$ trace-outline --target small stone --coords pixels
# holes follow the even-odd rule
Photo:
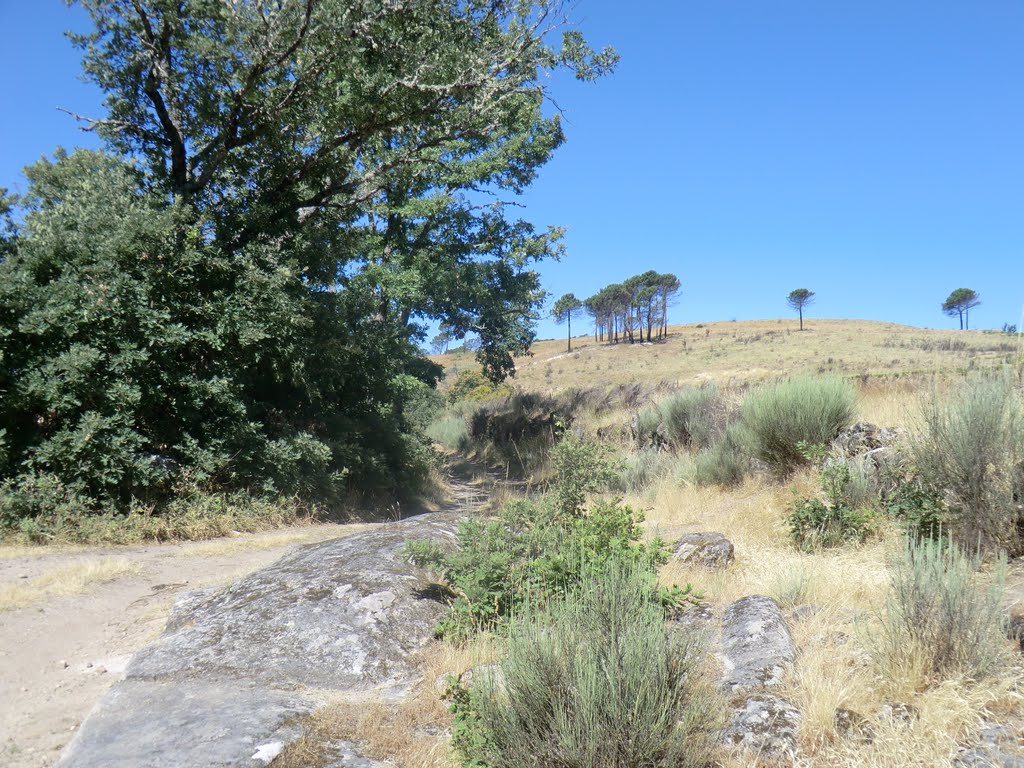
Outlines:
[[[85,666],[90,669],[94,666],[92,662],[87,662]]]
[[[105,666],[100,666],[95,668],[95,672],[98,674],[106,674],[107,670]]]
[[[68,661],[64,660],[60,660],[60,665],[62,669],[66,669],[70,666],[69,665]]]
[[[903,726],[909,726],[919,718],[919,709],[913,705],[901,703],[886,703],[876,713],[876,720],[883,722],[888,722],[894,725]]]
[[[850,738],[868,744],[872,743],[874,736],[874,730],[864,716],[857,712],[844,708],[838,708],[834,714],[833,721],[836,732],[844,738]]]

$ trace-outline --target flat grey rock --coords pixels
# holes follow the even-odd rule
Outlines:
[[[57,765],[79,768],[164,768],[168,766],[266,766],[286,743],[300,736],[301,729],[293,723],[313,711],[311,700],[302,696],[240,684],[209,684],[199,681],[158,682],[125,680],[116,684],[85,721],[68,754]]]
[[[723,614],[721,643],[719,657],[723,666],[722,688],[727,692],[736,693],[781,685],[789,666],[795,661],[795,648],[789,628],[781,609],[771,598],[756,595],[744,598],[729,605]]]
[[[424,538],[455,547],[457,515],[425,515],[343,538],[305,547],[217,592],[209,591],[187,595],[177,603],[162,637],[134,657],[125,674],[97,706],[57,764],[62,768],[259,766],[268,764],[285,745],[299,735],[295,721],[313,710],[316,689],[343,692],[373,691],[385,698],[400,698],[419,678],[410,656],[427,644],[445,608],[429,575],[410,563],[403,550],[409,539]],[[371,768],[379,764],[351,762],[361,758],[353,751],[345,766]]]

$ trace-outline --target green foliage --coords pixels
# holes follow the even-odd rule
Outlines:
[[[953,291],[941,305],[942,311],[949,316],[958,316],[960,321],[960,329],[969,328],[969,310],[981,304],[980,295],[972,289],[958,288]]]
[[[500,627],[514,611],[527,604],[540,603],[575,586],[610,559],[643,565],[651,571],[667,557],[660,539],[640,544],[642,515],[617,499],[595,498],[585,505],[588,495],[601,490],[615,477],[615,470],[602,449],[567,433],[556,450],[557,475],[546,497],[510,501],[494,519],[472,518],[461,523],[458,531],[459,547],[451,553],[431,542],[413,541],[407,546],[414,561],[440,570],[455,597],[451,610],[438,627],[440,635],[460,640],[481,629]],[[668,590],[662,595],[667,603],[679,604],[700,599],[690,590]]]
[[[903,524],[908,535],[917,538],[938,539],[941,535],[944,528],[948,534],[947,512],[942,500],[926,489],[916,477],[900,478],[886,497],[886,513]]]
[[[489,380],[479,369],[466,369],[457,374],[447,390],[447,398],[449,403],[453,404],[465,401],[481,401],[510,396],[514,391],[506,384],[496,385]]]
[[[941,499],[948,510],[949,533],[965,547],[978,547],[991,551],[1003,549],[1017,554],[1022,546],[1019,530],[1022,520],[1021,501],[1024,497],[1024,402],[1010,375],[970,377],[962,386],[946,395],[934,392],[923,402],[919,420],[911,437],[911,452],[924,489],[933,499]]]
[[[470,440],[464,417],[456,412],[446,415],[430,424],[426,431],[427,436],[449,450],[467,454],[470,448]]]
[[[756,456],[765,462],[776,472],[787,473],[806,461],[799,444],[823,445],[831,443],[838,433],[852,422],[855,405],[855,393],[851,382],[834,376],[795,378],[764,386],[747,397],[742,408],[742,419],[751,436],[752,446]]]
[[[79,501],[97,513],[123,514],[134,504],[165,506],[187,481],[215,494],[243,491],[269,499],[294,494],[334,503],[351,491],[415,493],[430,461],[422,433],[437,408],[430,390],[441,373],[417,349],[428,326],[436,322],[454,337],[479,339],[478,359],[492,383],[513,372],[513,356],[528,349],[543,297],[535,264],[561,253],[561,231],[508,217],[510,199],[524,191],[564,139],[559,117],[544,115],[544,83],[552,72],[568,68],[580,79],[593,79],[614,67],[614,51],[593,52],[577,31],[539,23],[558,7],[548,0],[481,7],[419,0],[397,6],[331,0],[272,4],[202,2],[133,4],[80,0],[95,29],[74,39],[82,50],[84,75],[103,91],[108,115],[91,123],[110,153],[78,152],[28,169],[29,190],[14,218],[8,194],[0,193],[0,479],[34,490],[9,507],[45,514],[39,499]],[[496,193],[494,205],[479,206],[480,189]]]
[[[891,593],[883,613],[879,643],[879,659],[884,669],[894,673],[919,665],[938,681],[962,674],[977,680],[998,668],[1005,659],[1006,644],[1003,629],[1003,599],[1006,562],[1004,557],[996,563],[986,586],[980,572],[981,558],[968,555],[952,541],[941,539],[935,540],[907,537],[904,552],[891,571]]]
[[[601,768],[676,768],[705,765],[711,755],[715,730],[721,726],[721,702],[700,672],[703,650],[700,640],[688,631],[667,632],[662,608],[652,597],[652,574],[643,568],[612,560],[575,588],[541,610],[527,612],[512,627],[500,673],[475,677],[471,689],[457,691],[453,704],[459,738],[456,745],[466,767],[509,768],[531,765]]]
[[[229,256],[201,237],[206,224],[181,206],[168,208],[159,196],[139,190],[135,170],[97,153],[80,151],[30,168],[24,232],[16,253],[0,265],[0,356],[0,427],[6,431],[3,474],[19,487],[60,484],[62,493],[97,511],[124,513],[133,502],[165,504],[185,479],[213,491],[242,489],[271,498],[283,493],[331,501],[351,487],[392,490],[400,478],[412,491],[428,460],[417,433],[429,413],[434,370],[417,362],[407,335],[390,335],[364,326],[364,303],[351,293],[311,294],[302,275],[260,247]],[[13,505],[28,515],[57,511],[36,503],[45,496],[32,492],[33,502]]]
[[[583,513],[587,495],[603,491],[616,480],[618,467],[610,460],[610,452],[607,446],[584,439],[571,430],[565,430],[550,454],[554,465],[555,477],[551,491],[558,513],[565,518],[577,517]]]
[[[694,459],[693,480],[699,485],[716,485],[724,487],[732,487],[740,484],[750,470],[751,436],[743,423],[733,423],[727,428],[722,439],[711,447],[701,450]]]
[[[826,501],[814,498],[799,500],[787,517],[787,524],[794,542],[805,551],[836,546],[852,541],[861,543],[874,532],[875,515],[872,509],[864,504],[861,487],[852,480],[854,476],[849,460],[837,458],[829,458],[824,460],[820,470],[820,482]]]
[[[659,405],[668,440],[672,446],[699,449],[708,447],[714,443],[721,432],[725,414],[716,386],[711,384],[700,387],[688,387],[664,400]]]

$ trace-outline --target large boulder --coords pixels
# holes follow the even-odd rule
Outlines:
[[[862,455],[879,449],[890,448],[901,439],[901,431],[895,428],[880,427],[868,422],[859,422],[839,433],[833,442],[834,447],[847,456]]]
[[[188,595],[176,607],[161,638],[133,658],[124,677],[95,708],[58,764],[62,768],[265,766],[302,730],[295,723],[315,709],[324,692],[399,699],[420,677],[410,657],[427,644],[445,607],[432,580],[403,553],[408,539],[427,538],[454,547],[457,518],[451,515],[425,515],[301,549],[267,568],[245,577],[224,590]]]
[[[706,533],[693,533],[685,535],[676,542],[671,560],[691,564],[696,564],[713,569],[727,568],[734,561],[734,545],[720,533],[708,532]]]
[[[795,649],[791,633],[782,611],[772,598],[754,595],[744,598],[729,605],[723,614],[722,635],[719,657],[723,666],[722,688],[727,692],[739,693],[781,684],[788,668],[795,661]]]

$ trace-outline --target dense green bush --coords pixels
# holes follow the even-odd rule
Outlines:
[[[1024,405],[1021,394],[1010,375],[980,376],[968,378],[961,386],[945,395],[935,390],[923,403],[919,421],[911,439],[911,452],[924,488],[934,497],[942,500],[948,509],[949,532],[964,546],[994,550],[1003,549],[1015,554],[1022,550],[1021,527],[1024,517]]]
[[[827,445],[853,421],[855,405],[855,390],[849,381],[833,376],[815,377],[796,378],[764,386],[747,397],[742,408],[742,419],[752,438],[752,446],[756,456],[777,472],[786,473],[807,460],[801,445]]]
[[[959,674],[978,679],[995,670],[1005,658],[1006,642],[1003,627],[1004,620],[1003,599],[1006,558],[998,560],[987,585],[981,577],[981,556],[969,556],[958,546],[947,539],[932,540],[907,537],[904,552],[891,571],[891,592],[882,617],[879,645],[879,660],[885,669],[896,672],[922,666],[926,674],[940,680]]]
[[[167,205],[166,196],[140,190],[136,169],[98,153],[80,151],[29,168],[23,220],[15,250],[0,265],[0,479],[0,518],[7,521],[57,514],[70,502],[81,512],[124,514],[135,504],[161,507],[178,493],[182,484],[199,486],[213,493],[243,491],[265,498],[296,494],[333,503],[354,488],[390,493],[400,486],[414,493],[430,463],[420,430],[438,400],[431,389],[440,369],[418,358],[409,334],[387,334],[369,322],[371,296],[356,292],[311,292],[303,275],[270,250],[257,246],[227,254],[202,235],[209,223],[184,207]]]
[[[455,689],[455,745],[466,766],[493,768],[521,768],[525,766],[574,766],[590,768],[681,768],[708,764],[715,732],[721,724],[721,703],[700,672],[704,648],[690,631],[667,631],[663,607],[653,598],[653,576],[648,570],[610,559],[563,596],[539,610],[525,612],[512,628],[499,674],[475,676],[470,690]]]

